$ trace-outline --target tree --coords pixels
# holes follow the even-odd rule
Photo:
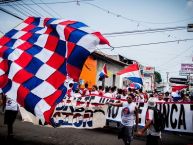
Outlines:
[[[155,71],[154,73],[155,77],[155,82],[159,84],[161,82],[162,82],[161,74],[159,72]]]

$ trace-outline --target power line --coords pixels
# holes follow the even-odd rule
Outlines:
[[[61,16],[61,15],[57,13],[54,9],[52,9],[49,5],[45,4],[46,7],[56,14],[56,16],[62,17]],[[43,3],[45,3],[41,0],[39,0]]]
[[[11,8],[18,12],[24,16],[27,17],[27,15],[25,13],[18,9],[13,6],[14,5],[8,4]]]
[[[176,27],[168,27],[164,28],[150,29],[140,30],[128,31],[116,32],[108,33],[104,33],[102,34],[107,36],[110,35],[115,35],[126,34],[141,33],[154,33],[152,32],[156,33],[154,32],[160,32],[171,31],[180,30],[187,29],[187,27],[185,26],[180,26]]]
[[[188,48],[181,52],[177,55],[174,57],[170,59],[164,63],[156,67],[162,67],[169,64],[167,63],[170,62],[174,60],[183,54],[188,50],[192,48],[193,48],[193,45],[189,47]]]
[[[0,11],[2,11],[12,16],[21,20],[23,20],[23,18],[22,18],[16,14],[13,13],[1,7],[0,6]]]
[[[121,46],[112,46],[112,48],[100,48],[101,49],[112,49],[113,48],[114,49],[118,48],[131,47],[143,46],[147,45],[160,44],[170,43],[174,42],[178,42],[178,43],[182,41],[189,41],[193,40],[193,38],[189,38],[185,39],[181,39],[177,40],[165,41],[155,42],[140,44],[129,45]]]
[[[26,12],[26,8],[22,5],[18,5],[15,7],[17,7],[22,11],[26,13],[27,13],[28,16],[32,15],[27,11]],[[18,2],[17,1],[17,3],[18,3]]]
[[[41,9],[46,13],[52,17],[55,17],[53,15],[41,6],[33,1],[34,0],[30,0]]]
[[[132,22],[138,23],[139,26],[139,23],[154,24],[168,24],[177,23],[193,19],[193,17],[188,18],[175,21],[167,22],[155,22],[145,21],[133,19],[123,16],[120,14],[118,14],[102,7],[98,6],[98,5],[87,2],[82,2],[84,3],[99,9],[105,12],[107,12],[107,13],[117,17],[120,18],[131,21]]]
[[[37,16],[42,16],[40,13],[30,6],[27,7],[26,5],[22,5],[22,6],[32,13],[36,15]],[[24,4],[25,4],[24,1],[20,1]]]
[[[144,34],[148,34],[159,33],[169,31],[176,31],[174,30],[168,30],[164,31],[156,31],[148,32],[134,33],[127,33],[123,34],[111,35],[110,35],[105,36],[109,38],[112,37],[122,37],[132,35],[136,35],[140,34],[140,35]],[[171,35],[169,34],[166,35],[169,37],[171,37]],[[175,38],[176,38],[176,37],[175,36]]]
[[[20,0],[6,0],[8,1],[4,0],[0,2],[0,4],[3,4],[13,2],[18,1]]]
[[[143,26],[148,28],[148,26],[144,25],[145,24],[143,23],[152,24],[164,24],[162,23],[158,23],[143,21],[141,21],[129,18],[113,12],[107,9],[101,7],[97,5],[87,2],[82,2],[88,5],[92,6],[105,12],[114,16],[118,18],[121,18],[128,21],[133,22],[137,24],[137,29],[140,25],[140,24]],[[178,38],[176,36],[170,35],[171,38]],[[185,20],[185,19],[182,20],[178,20],[178,22],[182,21],[186,21]],[[193,19],[193,17],[189,18],[186,19],[187,20],[192,19]],[[165,24],[167,24],[171,24],[167,22],[168,23],[165,23]],[[173,21],[172,23],[174,23]],[[143,24],[141,24],[142,22]],[[167,36],[169,36],[168,34]]]
[[[45,15],[42,14],[37,10],[32,7],[33,6],[28,5],[29,8],[33,10],[36,14],[39,14],[37,15],[43,17]],[[25,4],[27,4],[23,2],[25,1],[21,1]]]
[[[38,2],[40,3],[37,2],[36,4],[32,3],[27,3],[24,5],[32,5],[41,4],[39,5],[44,4],[48,4],[48,5],[52,4],[50,5],[55,4],[59,4],[72,3],[77,3],[77,0],[71,0],[73,1],[69,1],[61,2],[63,1],[56,2],[58,1],[54,2]],[[78,0],[78,2],[92,1],[95,1],[93,0]],[[9,6],[7,4],[1,3],[0,4],[3,4],[3,6]],[[15,2],[15,0],[11,1],[9,2]],[[15,4],[18,5],[23,5],[21,4]],[[7,1],[7,3],[8,3],[8,2]]]

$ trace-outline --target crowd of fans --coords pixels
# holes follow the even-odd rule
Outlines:
[[[180,91],[176,90],[172,92],[159,92],[155,90],[153,91],[155,92],[147,93],[147,91],[143,91],[142,89],[133,89],[128,87],[123,89],[118,88],[115,86],[111,87],[107,86],[106,87],[93,85],[91,89],[88,88],[88,84],[86,83],[84,86],[84,88],[80,88],[79,84],[75,86],[73,83],[70,83],[69,86],[67,93],[67,96],[70,97],[78,97],[92,95],[98,95],[107,97],[111,98],[122,99],[127,99],[129,93],[133,98],[134,102],[139,103],[143,103],[147,102],[149,97],[155,97],[157,100],[157,102],[192,102],[193,100],[193,91],[192,93],[187,91],[188,90],[182,90]]]

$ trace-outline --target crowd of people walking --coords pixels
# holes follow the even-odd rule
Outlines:
[[[175,90],[171,92],[168,91],[164,92],[159,92],[155,90],[152,92],[143,91],[141,87],[141,89],[135,89],[127,87],[123,88],[125,89],[117,88],[116,86],[110,87],[112,86],[105,86],[107,87],[93,85],[91,89],[88,88],[88,84],[86,83],[84,86],[84,88],[80,88],[77,84],[74,88],[74,84],[70,82],[67,94],[68,97],[77,97],[93,95],[97,95],[111,98],[122,99],[127,99],[128,95],[134,96],[133,97],[133,102],[140,103],[145,103],[147,102],[149,97],[155,97],[157,102],[192,102],[193,100],[193,92],[190,92],[186,90]]]

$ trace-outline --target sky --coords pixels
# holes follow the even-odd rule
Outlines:
[[[193,24],[193,0],[81,0],[77,1],[69,0],[21,0],[23,1],[14,2],[7,4],[0,4],[0,7],[18,15],[19,16],[24,19],[30,15],[34,16],[51,17],[61,18],[80,21],[88,25],[93,29],[101,32],[109,41],[114,50],[107,46],[99,46],[98,49],[108,54],[119,54],[131,59],[138,61],[142,65],[155,67],[155,70],[161,73],[163,81],[166,81],[166,73],[169,72],[169,77],[180,77],[179,72],[182,63],[192,63],[193,51],[193,40],[179,41],[171,43],[144,45],[139,44],[145,44],[170,41],[189,39],[193,39],[193,32],[189,32],[185,29],[180,30],[151,33],[145,33],[141,34],[137,33],[126,33],[119,35],[104,35],[108,33],[123,32],[163,28],[164,29],[171,27],[171,28],[180,27],[185,27],[189,24]],[[0,35],[9,31],[22,21],[1,11],[0,12]],[[132,45],[141,45],[139,46],[130,46]],[[127,46],[125,47],[119,47],[121,46]]]

